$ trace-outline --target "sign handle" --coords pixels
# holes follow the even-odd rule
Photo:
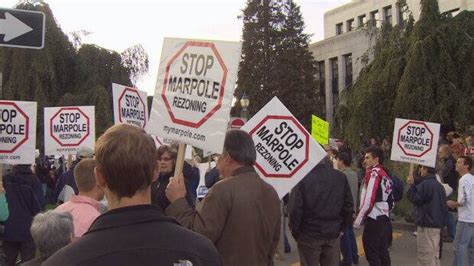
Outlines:
[[[412,177],[413,177],[414,171],[414,164],[412,163],[410,163],[409,170],[409,176]]]
[[[72,165],[72,154],[68,154],[67,157],[67,168],[68,170],[71,169]]]
[[[211,155],[209,155],[208,160],[208,167],[211,168],[211,159],[212,161]]]
[[[175,177],[179,176],[180,173],[182,177],[182,173],[184,161],[186,146],[186,144],[180,142],[179,145],[177,157],[175,167],[175,171],[174,175]],[[184,180],[179,180],[180,182]]]

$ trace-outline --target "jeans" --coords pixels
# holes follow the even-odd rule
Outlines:
[[[453,212],[449,212],[448,210],[447,215],[447,227],[449,236],[454,239],[454,238],[456,235],[456,226],[455,215]]]
[[[340,240],[341,254],[342,252],[343,259],[340,265],[352,265],[353,262],[355,265],[358,260],[358,251],[354,233],[352,224],[344,233],[341,237]]]
[[[467,249],[468,253],[468,265],[474,265],[474,223],[469,223],[458,221],[456,231],[456,235],[454,241],[454,261],[453,266],[464,266],[464,256]]]

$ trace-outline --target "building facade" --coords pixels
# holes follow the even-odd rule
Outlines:
[[[318,75],[321,95],[325,100],[325,115],[328,122],[333,126],[335,108],[339,101],[340,93],[347,89],[358,76],[365,63],[371,61],[371,54],[366,52],[375,44],[375,39],[369,34],[366,26],[370,23],[372,27],[380,27],[384,23],[401,25],[407,21],[407,15],[399,5],[397,0],[354,0],[349,3],[328,11],[324,15],[324,39],[310,45],[310,49],[319,66],[319,71]],[[474,0],[438,0],[440,12],[450,12],[454,15],[464,10],[474,10]],[[408,8],[412,13],[415,20],[419,18],[421,11],[420,0],[406,0]]]

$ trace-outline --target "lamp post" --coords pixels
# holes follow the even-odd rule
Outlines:
[[[240,104],[242,108],[241,113],[241,118],[247,121],[248,119],[249,114],[248,109],[247,109],[250,103],[250,101],[247,95],[244,93],[241,98],[240,100]]]

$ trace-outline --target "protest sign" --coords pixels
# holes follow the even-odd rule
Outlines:
[[[396,118],[395,122],[392,145],[391,160],[418,164],[430,167],[435,167],[436,161],[440,127],[440,124],[426,122],[413,120],[408,120]]]
[[[211,41],[165,38],[158,72],[156,90],[149,122],[146,130],[151,134],[185,143],[203,149],[218,153],[222,151],[225,135],[227,128],[240,57],[241,43],[237,42]]]
[[[266,105],[249,121],[241,129],[249,132],[254,142],[257,153],[257,157],[255,168],[261,178],[274,187],[281,199],[287,193],[311,170],[315,167],[317,163],[325,157],[326,153],[322,147],[316,142],[299,122],[278,99],[275,97]]]
[[[329,138],[329,123],[322,119],[314,115],[312,115],[312,127],[311,134],[314,139],[321,145],[328,144]]]
[[[35,102],[14,101],[0,100],[0,163],[9,164],[34,164],[35,160],[36,128],[37,103]]]
[[[147,105],[146,92],[140,91],[134,88],[129,87],[113,83],[112,86],[113,96],[113,100],[114,118],[115,124],[121,123],[125,123],[133,125],[144,129],[148,120],[148,112]]]
[[[45,155],[61,155],[76,154],[77,150],[82,146],[87,147],[94,150],[95,140],[95,110],[94,106],[72,106],[68,107],[52,107],[44,109],[44,119]]]

